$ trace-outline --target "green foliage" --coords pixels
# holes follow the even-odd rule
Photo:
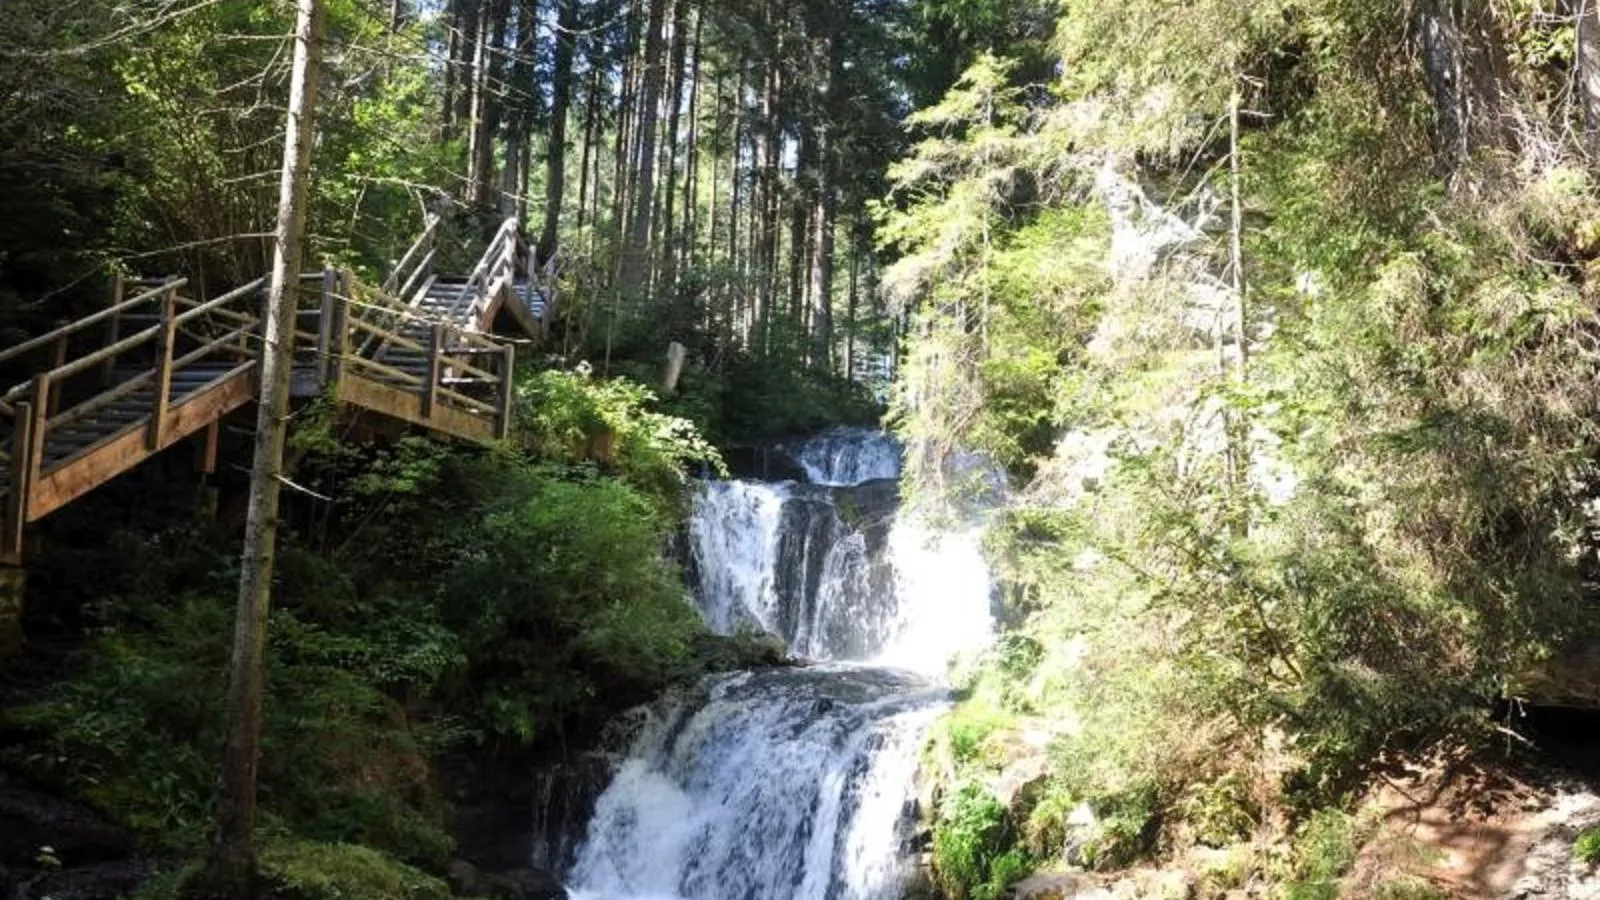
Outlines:
[[[440,605],[465,644],[471,679],[486,692],[485,725],[490,731],[528,741],[559,725],[565,717],[610,700],[599,697],[602,683],[624,697],[677,675],[689,661],[689,643],[701,627],[674,568],[659,555],[669,529],[668,521],[650,499],[618,481],[576,471],[543,468],[528,471],[509,483],[497,479],[491,484],[495,494],[481,497],[481,521],[462,540],[440,583]]]
[[[260,779],[264,829],[297,842],[283,865],[282,896],[426,896],[430,887],[376,854],[438,872],[452,852],[432,771],[433,755],[472,743],[493,746],[555,741],[571,723],[589,725],[711,665],[742,663],[753,654],[737,645],[703,648],[702,624],[687,601],[679,572],[663,555],[690,452],[710,452],[694,433],[642,410],[642,391],[583,387],[574,392],[618,419],[627,453],[618,477],[603,476],[590,464],[530,461],[507,449],[487,453],[411,438],[372,449],[318,437],[298,476],[333,501],[287,507],[267,649],[269,684]],[[103,539],[92,547],[57,541],[37,561],[41,591],[32,608],[72,610],[93,632],[69,678],[5,714],[5,724],[27,738],[0,751],[0,762],[88,801],[157,850],[179,853],[198,851],[209,827],[222,741],[223,686],[232,629],[233,546],[192,525],[151,532],[139,522],[99,521],[90,498],[81,511]],[[377,878],[371,894],[352,884]]]
[[[985,661],[945,731],[948,762],[965,778],[1005,762],[985,755],[1015,733],[1051,731],[1049,782],[1021,837],[1041,859],[1072,845],[1101,864],[1197,844],[1230,845],[1279,817],[1341,804],[1374,758],[1441,738],[1480,736],[1489,699],[1538,686],[1545,662],[1595,633],[1585,603],[1600,412],[1590,385],[1600,372],[1590,352],[1600,194],[1550,97],[1565,89],[1565,35],[1524,8],[1496,10],[1479,39],[1500,42],[1514,73],[1494,78],[1536,120],[1543,156],[1510,164],[1488,152],[1465,167],[1436,154],[1435,98],[1396,6],[1361,2],[1090,2],[1059,10],[1060,78],[1027,82],[1010,60],[981,57],[941,100],[911,117],[919,143],[893,170],[879,234],[897,256],[885,283],[912,320],[895,415],[909,448],[912,491],[941,492],[954,453],[978,450],[1008,468],[1014,495],[989,536],[1015,638]],[[1296,879],[1304,896],[1327,896],[1337,865],[1306,862]],[[1229,203],[1238,189],[1244,295],[1234,294]],[[1332,824],[1313,818],[1304,853],[1334,860]],[[1236,91],[1247,112],[1233,146],[1226,116]],[[1095,813],[1092,827],[1064,824],[1080,803]],[[1237,362],[1237,315],[1249,335],[1248,358]],[[1004,709],[1011,718],[988,731],[984,709]]]
[[[934,853],[936,872],[942,888],[955,900],[996,900],[1004,895],[1006,888],[1028,871],[1029,863],[1025,850],[1008,846],[1011,840],[1011,828],[1005,807],[978,784],[967,783],[956,788],[942,801],[934,834]]]
[[[224,680],[233,605],[203,597],[155,597],[133,601],[84,652],[84,669],[39,701],[7,712],[6,722],[41,738],[7,753],[6,762],[61,785],[107,813],[118,823],[163,850],[190,850],[201,846],[209,825],[222,742]],[[361,645],[356,637],[337,638],[299,623],[285,611],[275,618],[269,650],[270,692],[261,776],[266,814],[324,839],[368,842],[414,860],[441,865],[450,850],[423,762],[400,709],[350,666],[349,652],[333,652],[329,644]]]
[[[526,377],[520,382],[518,407],[521,429],[533,440],[544,458],[571,464],[593,459],[611,467],[625,480],[649,496],[664,499],[676,506],[691,467],[706,466],[714,473],[726,473],[720,455],[688,419],[653,411],[657,398],[648,388],[623,378],[591,379],[587,371],[570,372],[549,370]]]
[[[261,853],[261,890],[264,896],[276,900],[449,900],[452,895],[444,882],[364,846],[295,841],[269,843]]]
[[[1384,882],[1378,885],[1374,892],[1375,900],[1445,900],[1448,896],[1444,890],[1423,879],[1414,877],[1405,877]]]
[[[1578,861],[1592,866],[1600,863],[1600,829],[1588,829],[1580,834],[1574,843],[1573,856]]]
[[[1338,878],[1346,873],[1354,862],[1357,849],[1355,825],[1348,816],[1335,810],[1318,810],[1307,823],[1295,845],[1295,873],[1297,880],[1288,886],[1287,895],[1290,900],[1333,900],[1338,897]]]

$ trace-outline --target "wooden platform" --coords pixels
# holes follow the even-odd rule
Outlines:
[[[0,395],[0,428],[11,426],[0,450],[0,565],[20,565],[25,527],[179,442],[199,438],[204,469],[214,470],[220,421],[258,398],[265,278],[206,301],[189,296],[183,279],[146,284],[118,281],[108,308],[0,353],[0,365],[40,357],[33,376]],[[294,346],[296,397],[322,396],[454,439],[483,443],[507,439],[513,418],[515,344],[489,333],[504,311],[532,339],[545,337],[556,299],[554,266],[538,271],[513,219],[501,226],[472,273],[464,278],[440,278],[432,270],[437,222],[433,219],[381,288],[366,290],[347,273],[328,271],[302,276]]]

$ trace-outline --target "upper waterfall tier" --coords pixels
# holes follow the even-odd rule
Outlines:
[[[898,478],[901,472],[903,451],[900,442],[886,432],[840,426],[832,428],[792,446],[790,453],[803,470],[811,483],[830,486],[855,486],[871,481]]]
[[[855,488],[736,482],[709,482],[699,488],[689,532],[695,599],[712,629],[724,635],[755,628],[781,637],[795,654],[808,659],[870,661],[938,674],[955,653],[983,646],[991,632],[991,578],[980,551],[980,530],[977,526],[938,530],[914,512],[900,511],[893,483],[874,482]]]

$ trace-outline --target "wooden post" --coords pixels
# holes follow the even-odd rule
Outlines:
[[[445,325],[436,323],[431,326],[428,348],[428,357],[424,382],[421,392],[422,398],[421,415],[425,418],[431,417],[433,408],[436,403],[441,372],[441,354],[445,336]]]
[[[325,384],[334,385],[341,379],[344,361],[350,352],[349,331],[349,305],[353,290],[353,274],[345,270],[341,279],[343,287],[333,298],[330,307],[325,313],[329,320],[328,325],[331,342],[329,346],[325,374]]]
[[[62,334],[53,344],[50,368],[54,370],[66,365],[68,349],[68,335]],[[52,407],[46,412],[50,415],[54,415],[58,410],[60,400],[59,391],[52,401]],[[66,328],[72,323],[68,320],[58,320],[55,327],[59,329]]]
[[[198,462],[198,469],[201,474],[211,475],[216,473],[220,433],[220,420],[213,420],[206,428],[203,434],[203,441],[200,458]]]
[[[155,390],[152,418],[147,430],[146,445],[149,450],[157,450],[162,447],[165,436],[165,421],[170,399],[173,354],[176,335],[176,287],[162,294],[162,330],[158,340],[158,352],[154,382]]]
[[[26,489],[23,493],[29,497],[24,508],[24,520],[31,505],[31,487],[41,476],[43,471],[48,419],[46,412],[52,388],[51,376],[47,373],[41,373],[34,378],[34,392],[30,410],[31,422],[26,428],[29,443],[26,452],[19,455],[25,460],[28,467],[23,483]],[[21,417],[19,412],[19,429],[23,427],[20,422]]]
[[[0,565],[0,658],[13,655],[22,648],[24,640],[22,621],[25,581],[25,572],[20,565]]]
[[[339,290],[339,281],[337,273],[333,269],[325,268],[323,272],[322,294],[317,343],[317,369],[320,381],[324,386],[328,383],[332,369],[334,334],[333,330],[334,306]]]
[[[114,313],[109,318],[106,325],[106,339],[105,346],[114,345],[120,339],[121,313]],[[111,301],[112,307],[120,305],[125,298],[125,282],[123,276],[119,273],[114,276]],[[115,374],[115,357],[107,359],[102,366],[101,376],[102,384],[108,387],[112,384]]]
[[[27,518],[31,486],[32,460],[30,455],[33,447],[32,429],[35,422],[32,404],[26,400],[16,405],[15,430],[12,437],[12,456],[8,473],[10,490],[6,498],[3,523],[5,532],[0,537],[0,565],[20,566],[22,561],[23,539]]]
[[[515,394],[514,381],[515,346],[508,343],[502,350],[501,376],[498,416],[496,423],[496,439],[505,440],[509,438],[512,424],[513,403]]]

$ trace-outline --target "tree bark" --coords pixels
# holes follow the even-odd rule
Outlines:
[[[1435,108],[1437,137],[1441,160],[1448,171],[1456,172],[1473,154],[1481,150],[1508,148],[1512,143],[1512,132],[1504,118],[1506,97],[1501,85],[1505,66],[1492,12],[1482,0],[1419,0],[1416,11],[1422,61]]]
[[[671,296],[675,296],[675,283],[677,276],[677,237],[676,228],[678,173],[677,167],[679,135],[682,116],[682,96],[686,76],[688,36],[687,32],[688,0],[675,0],[673,17],[673,44],[670,63],[671,81],[667,101],[667,119],[663,142],[663,184],[660,223],[660,284]]]
[[[538,243],[538,257],[547,260],[556,250],[565,186],[567,120],[571,101],[576,35],[579,25],[577,0],[560,0],[555,45],[551,113],[547,151],[546,204],[542,231]]]
[[[1600,153],[1600,0],[1578,0],[1576,35],[1576,50],[1577,82],[1583,116],[1586,147],[1591,154]]]
[[[650,0],[639,106],[638,146],[635,195],[631,202],[633,210],[622,257],[622,267],[619,282],[621,290],[633,300],[644,300],[649,273],[650,239],[653,214],[658,109],[662,90],[662,63],[666,7],[666,0]]]
[[[298,0],[296,33],[273,263],[264,317],[264,341],[259,402],[228,693],[228,731],[217,820],[218,839],[205,882],[218,896],[251,897],[256,858],[254,839],[264,680],[264,651],[270,601],[285,441],[288,427],[293,340],[307,205],[320,53],[321,0]]]

